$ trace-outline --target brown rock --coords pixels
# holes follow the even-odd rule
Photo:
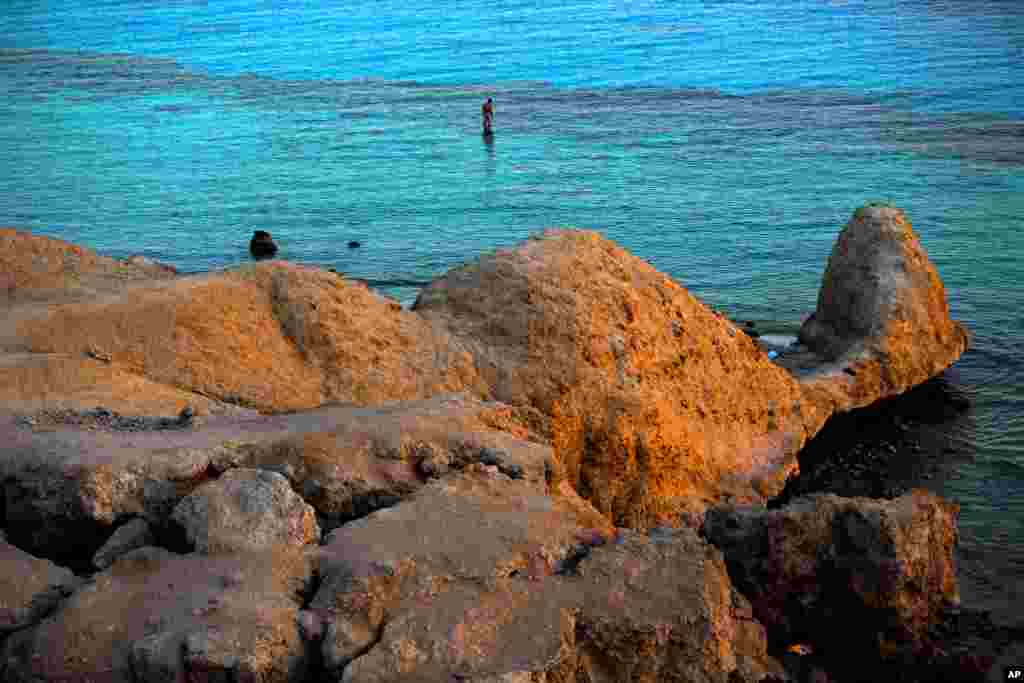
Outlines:
[[[195,429],[122,433],[66,428],[36,433],[0,415],[0,439],[4,443],[0,466],[4,494],[0,499],[10,536],[32,552],[90,571],[89,560],[110,536],[112,527],[131,516],[141,516],[158,531],[181,499],[212,476],[236,467],[272,469],[288,477],[293,489],[314,507],[329,528],[395,502],[419,488],[426,478],[417,470],[423,453],[445,453],[457,469],[472,463],[486,447],[501,453],[505,469],[518,468],[525,483],[544,491],[548,473],[557,472],[551,448],[494,430],[491,423],[513,424],[509,407],[460,396],[442,395],[424,401],[392,404],[375,409],[336,404],[305,412],[272,416],[212,416]]]
[[[945,604],[959,602],[953,554],[957,538],[956,518],[959,507],[924,491],[916,491],[891,501],[818,495],[801,498],[778,510],[750,507],[724,507],[708,511],[703,530],[706,537],[723,551],[736,586],[751,600],[755,615],[783,643],[810,643],[815,652],[843,665],[861,665],[895,656],[899,650],[919,647]],[[838,618],[846,625],[842,630],[833,627]]]
[[[153,681],[184,680],[187,673],[205,680],[254,680],[278,682],[303,680],[308,664],[298,626],[300,594],[309,578],[312,567],[304,555],[288,549],[262,554],[212,558],[196,555],[180,556],[155,548],[143,548],[128,553],[63,604],[59,611],[36,627],[16,633],[5,643],[6,680],[13,682],[71,680]]]
[[[768,360],[767,355],[746,335],[663,274],[594,233],[552,230],[514,249],[500,251],[452,271],[423,290],[413,309],[428,320],[451,330],[472,353],[475,363],[493,398],[514,405],[532,406],[549,419],[553,443],[572,485],[619,525],[644,528],[663,522],[677,523],[681,512],[700,512],[707,504],[725,497],[754,501],[778,491],[795,463],[795,452],[823,417],[801,415],[801,390],[791,375]]]
[[[967,329],[950,319],[944,286],[904,213],[895,207],[867,206],[857,210],[837,239],[824,274],[816,311],[801,327],[800,339],[813,353],[781,358],[780,362],[799,374],[810,399],[826,410],[850,410],[902,392],[945,370],[968,348]]]
[[[436,650],[437,638],[447,638],[445,630],[424,632],[424,623],[448,622],[485,599],[494,599],[494,610],[512,619],[528,592],[506,592],[510,575],[538,581],[562,569],[575,551],[606,540],[614,531],[594,509],[574,495],[552,498],[525,480],[515,480],[478,463],[465,471],[431,483],[398,506],[382,510],[334,530],[321,552],[319,570],[322,581],[310,607],[325,616],[324,661],[329,670],[342,668],[382,637],[384,624],[408,623],[410,631],[392,625],[394,646],[385,644],[382,650],[354,670],[362,672],[355,680],[385,680],[389,674],[368,674],[368,669],[388,671],[390,666],[409,667],[410,680],[444,680],[448,675],[492,666],[500,640],[454,652]],[[527,642],[503,642],[504,656],[536,659],[543,654]],[[416,641],[414,662],[392,662],[389,652],[411,638]],[[497,628],[478,619],[477,628]]]
[[[8,228],[0,228],[0,301],[0,305],[13,305],[53,299],[87,301],[101,294],[119,291],[126,285],[155,279],[166,280],[175,277],[175,268],[149,260],[141,261],[137,258],[124,261],[98,255],[92,250],[57,239],[50,238]]]
[[[7,543],[0,533],[0,639],[8,633],[28,627],[41,620],[80,585],[81,581],[69,570],[46,560],[34,557]]]
[[[425,682],[456,680],[485,682],[536,681],[567,683],[602,681],[759,681],[766,672],[782,670],[766,653],[765,630],[752,618],[749,604],[732,588],[720,553],[687,529],[655,533],[649,537],[622,530],[613,543],[609,528],[585,529],[601,518],[581,500],[569,506],[480,465],[448,479],[431,483],[401,504],[335,530],[322,550],[319,573],[324,578],[310,608],[325,619],[324,660],[329,672],[343,668],[341,680],[364,683],[391,681]]]
[[[102,302],[42,306],[19,322],[11,333],[25,351],[76,358],[101,348],[112,366],[156,382],[265,411],[311,408],[331,400],[342,400],[364,405],[399,399],[413,399],[473,386],[476,378],[468,356],[443,332],[408,311],[392,309],[390,301],[358,285],[327,272],[273,260],[226,273],[180,278],[172,282],[134,287]],[[184,407],[184,401],[176,405],[173,416]]]
[[[720,552],[699,538],[692,529],[656,529],[646,536],[624,530],[615,545],[596,548],[579,564],[578,577],[570,581],[584,596],[577,619],[576,635],[579,681],[630,681],[641,683],[696,681],[758,681],[769,672],[781,672],[781,666],[767,655],[764,629],[750,614],[750,605],[733,587]]]
[[[182,528],[188,541],[202,554],[216,554],[270,550],[283,546],[301,546],[319,541],[320,531],[313,508],[294,493],[285,477],[273,471],[240,468],[230,470],[218,479],[201,485],[181,501],[174,510],[170,518]]]

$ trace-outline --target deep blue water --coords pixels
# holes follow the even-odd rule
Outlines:
[[[961,502],[963,599],[1015,619],[1024,599],[1024,274],[1024,7],[1014,0],[699,2],[505,2],[180,0],[5,0],[0,30],[0,223],[66,239],[117,257],[139,252],[193,272],[244,262],[252,229],[270,230],[286,258],[338,268],[408,303],[422,283],[467,259],[551,225],[595,228],[682,282],[709,304],[737,318],[758,320],[781,332],[793,332],[814,306],[819,280],[836,233],[859,205],[886,200],[906,210],[944,281],[953,314],[973,329],[974,347],[943,379],[949,391],[968,400],[968,410],[926,421],[924,447],[933,473],[917,482]],[[495,97],[497,135],[488,143],[479,136],[479,106],[486,96]]]

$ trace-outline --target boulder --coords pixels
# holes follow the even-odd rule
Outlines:
[[[298,624],[302,593],[310,579],[312,566],[307,556],[296,550],[279,548],[270,553],[212,557],[196,555],[181,556],[149,546],[129,552],[67,600],[58,611],[37,626],[14,633],[4,645],[5,680],[14,683],[99,680],[110,681],[251,680],[280,682],[305,680],[310,663]]]
[[[678,524],[681,514],[698,513],[720,499],[757,500],[777,492],[796,463],[795,452],[826,417],[804,409],[801,388],[789,373],[775,365],[749,336],[650,265],[592,232],[549,230],[514,249],[500,250],[452,271],[423,290],[412,309],[428,321],[450,330],[470,352],[492,398],[512,405],[533,407],[548,420],[553,443],[573,487],[618,525],[644,529],[661,523]]]
[[[266,412],[309,409],[334,400],[369,405],[465,390],[482,395],[470,357],[448,333],[362,285],[321,270],[280,261],[266,261],[224,273],[213,273],[139,285],[92,303],[40,304],[8,326],[11,342],[38,364],[43,357],[88,361],[89,372],[102,365],[104,376],[120,371],[178,391],[181,398],[168,414],[175,417],[187,402],[185,392]],[[63,392],[62,376],[86,371],[75,366],[43,385],[39,369],[21,382],[39,382],[39,388],[12,397],[24,401],[43,399],[43,390]],[[103,363],[87,355],[101,349]],[[121,412],[135,412],[109,403],[101,403]]]
[[[248,466],[272,469],[286,476],[295,490],[316,510],[325,531],[395,503],[419,489],[427,479],[486,459],[511,475],[524,478],[531,486],[543,491],[552,472],[558,472],[551,448],[536,442],[538,437],[521,424],[509,407],[460,395],[441,395],[425,401],[396,403],[374,409],[336,406],[302,414],[309,426],[293,425],[289,435],[244,447],[244,461]]]
[[[103,294],[110,294],[137,283],[174,279],[176,272],[174,268],[148,259],[133,258],[122,260],[98,255],[95,251],[60,240],[9,228],[0,228],[0,304],[13,306],[56,299],[84,302]]]
[[[697,536],[696,532],[686,527],[679,529],[656,528],[646,535],[622,530],[613,545],[595,548],[580,562],[575,574],[565,581],[583,594],[576,621],[577,682],[582,683],[601,681],[632,681],[637,683],[761,681],[767,674],[781,674],[781,665],[766,653],[767,640],[764,627],[756,620],[746,599],[734,589],[720,552]]]
[[[154,545],[155,538],[149,524],[142,518],[134,518],[118,527],[106,542],[94,555],[92,561],[94,567],[101,571],[107,568],[119,557],[138,548]]]
[[[543,495],[487,466],[478,464],[442,481],[433,482],[402,503],[335,530],[321,551],[319,569],[322,581],[310,607],[323,634],[323,659],[328,672],[341,671],[341,680],[363,683],[390,681],[427,682],[454,680],[487,682],[542,681],[565,683],[607,681],[755,681],[782,668],[766,654],[766,636],[743,597],[732,588],[720,553],[688,529],[645,535],[609,528],[590,506],[574,496]]]
[[[82,583],[70,570],[43,559],[37,558],[6,542],[0,534],[0,643],[6,634],[31,626],[46,616]]]
[[[441,622],[453,619],[486,598],[522,605],[505,592],[508,577],[539,580],[560,570],[590,544],[602,542],[615,532],[604,519],[569,489],[554,498],[524,480],[513,480],[493,466],[474,464],[465,471],[430,483],[400,505],[379,511],[332,531],[321,551],[318,572],[322,581],[310,607],[324,618],[323,657],[328,670],[340,670],[367,651],[381,636],[386,623],[391,630],[388,642],[399,643],[424,636],[434,642],[417,641],[416,650],[426,653],[421,662],[391,662],[390,644],[354,668],[354,680],[385,680],[394,666],[411,667],[408,680],[446,680],[451,674],[497,666],[489,660],[503,650],[506,657],[542,658],[546,649],[535,650],[531,642],[489,641],[486,653],[470,647],[464,652],[438,652],[454,622],[442,629]],[[492,629],[499,624],[481,623],[463,628]],[[500,612],[510,619],[518,612],[510,606]],[[437,627],[421,635],[425,622],[437,623]],[[522,636],[531,638],[532,628],[525,628]],[[371,668],[385,673],[369,674]]]
[[[279,473],[266,470],[238,468],[227,472],[217,479],[202,484],[179,502],[171,516],[172,521],[183,529],[188,542],[200,553],[213,554],[270,550],[283,546],[300,546],[319,542],[320,531],[313,508],[292,490],[288,480]]]
[[[74,424],[47,431],[35,431],[9,416],[0,415],[0,437],[5,445],[0,463],[0,514],[10,538],[29,551],[86,572],[93,570],[91,559],[110,537],[114,527],[134,517],[143,517],[159,538],[177,536],[166,522],[177,504],[199,486],[229,469],[243,467],[273,470],[286,477],[292,488],[312,506],[327,529],[396,502],[419,488],[427,478],[419,464],[425,459],[445,457],[456,470],[480,459],[485,451],[538,490],[561,481],[551,448],[530,440],[538,438],[513,408],[457,395],[440,395],[431,399],[369,408],[336,404],[304,412],[280,415],[212,416],[193,429],[126,432],[91,430]]]
[[[959,601],[953,554],[957,538],[957,506],[924,491],[916,490],[895,500],[847,499],[824,493],[799,499],[778,510],[752,506],[729,506],[708,510],[702,531],[709,541],[722,550],[735,585],[751,601],[755,615],[781,644],[808,643],[838,669],[886,661],[905,651],[920,651],[927,641],[927,633],[945,606]],[[841,630],[835,627],[837,618],[845,625]]]
[[[967,348],[970,339],[964,326],[950,319],[943,283],[904,213],[897,208],[869,205],[858,209],[840,234],[834,246],[823,277],[816,310],[802,325],[798,338],[810,352],[783,355],[779,362],[797,373],[811,401],[828,411],[850,410],[905,391],[947,369]]]
[[[272,257],[277,253],[278,249],[269,232],[261,230],[256,230],[250,242],[250,252],[253,257],[259,259]]]

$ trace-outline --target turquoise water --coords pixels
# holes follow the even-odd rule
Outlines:
[[[191,272],[226,267],[248,259],[247,242],[255,228],[272,232],[284,258],[338,268],[408,303],[422,284],[458,263],[552,225],[595,228],[671,275],[726,314],[792,332],[814,307],[820,277],[837,232],[860,204],[881,199],[905,208],[945,283],[953,314],[974,332],[974,347],[943,379],[949,391],[968,400],[967,411],[935,418],[927,429],[936,476],[918,482],[962,503],[964,601],[991,607],[1010,617],[1024,600],[1024,274],[1024,34],[1024,6],[1011,0],[694,2],[363,2],[6,0],[0,26],[0,223],[68,239],[117,257],[140,252]],[[489,142],[479,136],[479,106],[487,95],[495,98],[497,135]]]

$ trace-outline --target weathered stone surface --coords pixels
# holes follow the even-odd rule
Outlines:
[[[335,530],[320,555],[321,584],[310,609],[322,619],[324,661],[329,671],[343,670],[342,680],[363,683],[390,681],[549,681],[558,683],[620,681],[727,681],[734,670],[741,680],[757,681],[765,672],[781,670],[765,653],[764,629],[752,619],[748,603],[732,589],[720,553],[687,529],[646,537],[623,530],[617,539],[593,508],[577,497],[546,496],[486,465],[475,465],[456,475],[430,484],[402,503]]]
[[[953,555],[957,537],[956,515],[959,507],[921,490],[890,501],[820,495],[798,499],[782,509],[770,510],[748,506],[709,509],[703,528],[704,535],[724,552],[734,583],[751,600],[755,615],[781,643],[810,643],[816,651],[834,660],[861,664],[894,656],[900,651],[919,647],[944,605],[959,601]],[[843,629],[834,628],[837,618],[845,625]]]
[[[426,289],[412,312],[336,275],[273,260],[231,272],[180,278],[152,263],[106,260],[60,242],[4,230],[12,276],[0,267],[0,522],[18,546],[61,554],[85,567],[116,525],[137,516],[165,543],[168,517],[184,496],[239,476],[273,479],[281,492],[304,497],[326,529],[342,524],[319,560],[323,583],[311,608],[302,611],[296,585],[309,578],[309,567],[267,572],[276,561],[234,552],[252,541],[236,525],[218,556],[181,558],[147,548],[129,552],[38,627],[22,629],[5,643],[10,680],[104,677],[290,680],[300,675],[311,647],[334,673],[353,681],[396,680],[558,683],[755,680],[778,666],[764,655],[765,635],[746,602],[730,587],[720,557],[688,530],[623,533],[610,545],[611,526],[697,525],[709,504],[762,500],[779,490],[800,445],[833,413],[903,389],[956,357],[964,332],[944,314],[945,297],[907,225],[904,237],[841,237],[816,318],[803,336],[816,350],[777,366],[741,331],[651,267],[592,233],[557,231],[454,271]],[[827,630],[831,594],[850,594],[840,606],[882,635],[882,651],[918,641],[934,605],[911,599],[916,588],[949,598],[949,510],[938,503],[855,505],[837,502],[794,541],[779,531],[778,570],[749,569],[750,581],[786,596],[811,595],[790,620],[791,603],[752,588],[753,608],[784,635]],[[843,311],[842,274],[864,272],[881,293]],[[176,416],[189,405],[194,417],[162,431],[145,427]],[[918,334],[931,338],[920,358],[908,345]],[[920,533],[934,534],[939,551],[928,556]],[[262,416],[238,406],[303,412]],[[83,419],[99,405],[119,419]],[[302,503],[302,537],[310,540],[310,511]],[[832,583],[805,584],[807,566]],[[873,656],[880,650],[866,639],[853,648]],[[870,210],[853,221],[887,223]]]
[[[816,311],[802,326],[799,339],[812,353],[785,355],[778,361],[798,373],[810,399],[824,410],[850,410],[902,392],[945,370],[967,349],[969,340],[966,328],[950,319],[944,286],[904,213],[895,207],[867,206],[858,209],[839,235],[823,277]]]
[[[295,427],[290,435],[243,448],[246,466],[274,469],[288,477],[293,487],[316,509],[327,529],[393,504],[418,489],[432,474],[425,470],[423,463],[446,462],[448,468],[459,469],[492,454],[510,474],[517,472],[527,481],[541,489],[546,488],[548,473],[558,470],[550,447],[527,439],[538,437],[519,425],[509,406],[481,401],[464,395],[440,395],[428,400],[388,404],[374,409],[341,406],[325,407],[302,416],[321,415],[305,432]],[[498,432],[495,427],[513,432]]]
[[[71,571],[46,560],[34,557],[7,543],[0,532],[0,638],[9,633],[30,626],[43,618],[63,599],[74,591],[81,582]]]
[[[647,263],[591,232],[552,230],[513,249],[499,251],[449,273],[423,290],[413,310],[454,333],[472,353],[477,367],[494,398],[509,404],[532,406],[549,419],[556,452],[576,490],[621,526],[645,528],[661,522],[676,523],[681,512],[700,512],[705,505],[719,499],[757,500],[780,489],[809,430],[817,428],[826,416],[802,414],[801,389],[789,373],[773,364],[749,337]]]
[[[155,538],[149,524],[143,518],[135,518],[118,527],[111,536],[92,558],[93,566],[102,571],[111,565],[118,557],[138,548],[154,545]]]
[[[267,470],[239,468],[228,471],[218,479],[200,485],[174,508],[171,519],[184,530],[186,538],[199,553],[212,554],[269,550],[282,546],[301,546],[319,541],[320,531],[313,508],[292,490],[288,480],[281,474]]]
[[[126,284],[154,280],[166,280],[174,277],[176,271],[171,267],[151,260],[134,257],[124,261],[98,255],[92,250],[63,241],[9,228],[0,228],[0,302],[10,305],[56,298],[85,301],[102,294],[121,290]]]
[[[476,464],[443,480],[430,483],[400,505],[377,512],[333,530],[321,552],[319,570],[322,581],[311,607],[325,617],[324,660],[328,669],[341,669],[378,639],[385,622],[392,623],[402,615],[422,609],[432,614],[421,619],[445,619],[474,603],[478,596],[496,594],[495,600],[504,599],[498,583],[513,575],[538,579],[560,570],[573,554],[609,536],[614,531],[594,509],[574,495],[551,497],[524,480],[513,480],[493,467]],[[433,653],[418,665],[422,680],[443,680],[442,671],[458,672],[459,663],[445,654]],[[508,644],[509,654],[531,658],[541,655],[521,644]],[[377,653],[372,661],[383,658],[378,666],[390,666],[388,655]],[[446,601],[454,586],[462,586],[453,596],[454,607]],[[394,634],[399,641],[412,637],[407,633]],[[479,659],[464,666],[485,665]],[[472,651],[464,656],[473,661]]]
[[[758,681],[769,672],[781,672],[781,666],[767,655],[765,631],[752,615],[749,603],[733,587],[720,552],[699,538],[691,528],[655,529],[647,536],[623,530],[614,545],[595,549],[579,564],[577,576],[566,581],[583,594],[576,630],[579,681],[594,683],[629,681],[638,683],[695,682]]]
[[[5,644],[6,680],[16,683],[34,681],[120,681],[251,680],[278,682],[303,680],[308,662],[297,622],[302,593],[313,569],[306,554],[286,549],[264,554],[209,557],[196,555],[180,556],[152,547],[131,551],[65,602],[57,612],[34,628],[15,633]]]
[[[476,377],[469,357],[446,333],[363,286],[320,270],[279,261],[265,261],[233,271],[178,278],[172,281],[136,286],[95,303],[40,305],[9,331],[22,349],[37,354],[58,354],[77,359],[98,348],[111,366],[161,384],[261,410],[292,410],[310,408],[335,399],[366,405],[390,400],[413,399],[474,386]]]
[[[213,476],[236,467],[272,469],[288,477],[293,489],[311,503],[329,528],[395,502],[420,487],[425,479],[416,466],[424,453],[448,455],[456,468],[478,460],[486,447],[500,454],[506,470],[520,469],[523,480],[543,490],[548,475],[558,477],[551,448],[494,429],[491,424],[530,437],[509,407],[461,396],[443,395],[422,401],[366,408],[348,405],[333,405],[300,413],[271,416],[211,416],[195,429],[121,433],[68,427],[40,433],[0,414],[0,437],[5,445],[0,463],[3,513],[11,538],[34,553],[72,564],[85,558],[82,571],[90,570],[90,559],[110,535],[110,528],[129,516],[141,516],[159,532],[178,501]]]

